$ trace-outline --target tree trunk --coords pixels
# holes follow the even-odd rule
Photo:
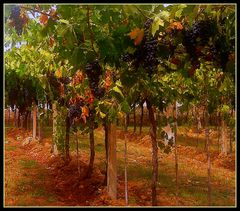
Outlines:
[[[144,113],[143,106],[144,102],[142,102],[141,105],[141,111],[140,124],[140,136],[142,132],[143,118],[143,113],[144,115],[143,111]]]
[[[27,118],[26,119],[27,115],[27,111],[26,111],[23,117],[23,125],[24,129],[27,129],[27,120],[26,122]]]
[[[14,110],[14,126],[17,127],[16,116],[16,107]]]
[[[93,167],[95,154],[94,141],[94,128],[91,124],[90,128],[91,127],[89,132],[90,144],[90,159],[88,168],[86,176],[86,178],[90,178],[93,171]]]
[[[78,135],[76,130],[75,137],[76,142],[77,156],[77,164],[78,176],[80,176],[80,171],[79,158],[79,150],[78,139]]]
[[[147,99],[146,104],[147,102],[147,106],[149,113],[149,118],[151,126],[151,132],[150,132],[152,144],[152,165],[153,169],[152,178],[152,206],[156,206],[157,204],[157,194],[156,190],[158,177],[158,150],[156,136],[156,121],[154,117],[154,112],[151,104]]]
[[[104,185],[107,186],[107,177],[108,163],[108,127],[106,121],[104,123],[105,139],[105,151],[106,155],[105,153],[106,158],[105,165],[106,167],[105,172]]]
[[[198,147],[199,141],[199,137],[201,126],[201,120],[199,116],[197,118],[197,146],[195,147]]]
[[[53,131],[52,142],[51,153],[54,153],[52,154],[57,155],[58,153],[56,142],[56,135],[57,119],[57,106],[55,101],[52,105],[52,112],[53,112],[52,116],[53,122],[52,122],[53,124],[53,128],[52,126]]]
[[[136,105],[134,104],[133,112],[134,116],[134,134],[136,131]]]
[[[116,127],[115,123],[111,123],[108,127],[108,158],[107,183],[107,191],[109,195],[112,199],[117,199],[117,168],[116,150]]]
[[[207,155],[208,171],[207,169],[208,173],[208,205],[211,206],[211,165],[210,150],[209,134],[208,122],[209,124],[208,119],[208,113],[206,113],[205,126],[206,127],[205,132],[206,137],[207,149]]]
[[[41,131],[41,121],[39,116],[38,132],[39,141],[40,139],[41,141],[42,136]]]
[[[127,126],[126,128],[127,122],[127,116],[125,116],[125,129],[124,133],[125,131],[124,136],[124,169],[125,175],[124,173],[125,179],[125,205],[128,206],[128,186],[127,171],[127,140],[126,135],[127,129],[126,131]]]
[[[174,128],[175,132],[174,130],[175,134],[175,145],[174,149],[176,150],[174,150],[175,154],[175,167],[176,183],[176,202],[178,206],[178,191],[179,193],[178,186],[178,160],[177,145],[177,101],[175,104],[175,123],[174,127],[176,128]]]
[[[232,139],[232,129],[233,128],[229,127],[229,142],[230,148],[229,149],[229,153],[232,153],[233,152]],[[230,117],[233,117],[233,108],[231,111]]]
[[[227,155],[228,153],[227,139],[226,124],[223,118],[221,120],[221,150],[224,155]]]
[[[11,113],[10,115],[11,111],[11,107],[9,107],[8,112],[8,125],[10,125],[10,121]]]
[[[20,113],[18,109],[18,115],[17,124],[19,128],[20,126]]]
[[[128,128],[130,120],[130,116],[131,115],[127,114],[127,131],[128,129]]]
[[[36,139],[37,125],[37,106],[34,102],[33,104],[33,139]]]
[[[68,165],[70,161],[70,154],[69,150],[70,146],[69,147],[70,132],[70,120],[68,116],[66,118],[66,131],[65,146],[65,164]]]

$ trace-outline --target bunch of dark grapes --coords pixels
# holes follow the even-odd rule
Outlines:
[[[152,36],[151,30],[151,26],[153,22],[153,19],[149,19],[145,22],[144,27],[144,36],[141,47],[140,52],[136,52],[136,56],[142,59],[142,66],[146,71],[149,77],[151,78],[153,74],[157,71],[157,67],[159,63],[159,62],[157,58],[157,54],[158,40]]]
[[[103,72],[101,67],[98,62],[98,60],[96,60],[92,62],[87,64],[85,70],[86,68],[86,73],[88,77],[89,81],[89,85],[91,90],[92,91],[94,96],[98,99],[102,98],[104,94],[105,90],[103,88],[99,88],[99,86],[100,76],[101,76]]]
[[[197,43],[196,41],[196,37],[192,30],[187,30],[183,32],[184,34],[183,40],[183,44],[185,47],[187,52],[191,57],[194,61],[195,60],[197,59],[196,52],[196,47]]]
[[[132,65],[136,71],[141,65],[144,69],[145,69],[149,77],[151,78],[153,74],[157,71],[157,67],[159,63],[158,59],[157,58],[157,53],[158,43],[157,39],[152,36],[151,31],[151,26],[153,22],[153,19],[149,19],[145,22],[144,27],[144,37],[141,43],[141,44],[133,54],[127,53],[121,57],[122,61],[128,62],[132,62]]]
[[[134,58],[133,54],[127,53],[121,56],[121,60],[125,62],[131,62]]]
[[[20,7],[18,6],[14,6],[11,11],[10,17],[9,18],[11,22],[10,23],[12,27],[14,27],[18,35],[20,36],[22,33],[23,28],[27,21],[27,19],[25,15],[21,16],[21,14]]]
[[[209,40],[213,33],[214,23],[212,20],[200,20],[202,21],[194,22],[191,28],[183,31],[183,45],[185,46],[186,50],[190,57],[191,64],[196,68],[200,67],[199,66],[198,58],[199,56],[198,54],[202,55],[201,54],[201,52],[198,52],[197,47],[200,46],[205,46],[208,44]]]
[[[145,42],[143,46],[144,55],[143,66],[146,70],[150,78],[155,72],[156,72],[159,61],[157,59],[157,47],[158,41],[154,39]]]
[[[75,104],[70,106],[68,112],[68,116],[70,120],[70,125],[73,125],[74,121],[76,118],[80,119],[81,117],[82,112],[81,107],[85,104],[81,101],[80,101]]]
[[[193,23],[192,27],[192,31],[194,35],[195,38],[199,38],[199,45],[200,45],[204,46],[208,44],[209,39],[212,35],[213,27],[214,29],[213,21],[209,20],[203,20]]]
[[[151,28],[153,21],[153,19],[148,19],[144,24],[144,32],[145,38],[149,39],[150,37],[149,36],[151,33]]]

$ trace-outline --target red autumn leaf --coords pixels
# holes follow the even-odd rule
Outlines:
[[[41,14],[40,19],[40,23],[44,25],[46,25],[48,22],[48,16],[45,14]]]

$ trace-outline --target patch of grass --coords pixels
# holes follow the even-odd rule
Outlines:
[[[18,148],[15,146],[5,146],[5,150],[10,151],[14,151]]]
[[[46,193],[44,189],[42,188],[37,188],[32,194],[33,197],[42,197],[46,196]]]
[[[234,193],[230,193],[232,192],[228,190],[223,190],[213,189],[212,192],[212,201],[214,204],[215,205],[219,205],[228,206],[232,205],[233,207],[234,203],[234,200],[231,201],[231,199],[234,199]]]
[[[179,195],[180,197],[188,199],[194,199],[194,200],[197,204],[198,205],[206,205],[207,203],[207,189],[205,188],[203,188],[191,186],[188,187],[180,188]]]
[[[39,171],[38,178],[40,180],[44,180],[45,178],[45,173],[41,171],[40,173]]]
[[[37,163],[35,160],[19,160],[19,163],[25,168],[31,169],[32,168],[36,168],[38,164]]]
[[[152,175],[152,171],[151,168],[145,167],[136,163],[137,164],[128,164],[127,170],[128,174],[128,179],[131,180],[138,180],[145,179],[150,180]],[[118,162],[119,168],[119,173],[122,175],[124,175],[124,164],[123,160],[119,160]]]
[[[49,197],[48,195],[47,201],[50,202],[56,202],[57,200],[56,196],[52,195],[50,195]]]
[[[30,188],[32,188],[32,181],[28,179],[22,178],[20,180],[15,183],[16,190],[18,193],[19,194],[23,194],[28,191],[29,191]]]
[[[136,197],[133,197],[129,196],[129,204],[136,204],[137,202],[135,198]]]
[[[100,152],[104,152],[105,151],[105,147],[103,143],[99,143],[95,145],[95,151]]]
[[[26,172],[24,172],[23,175],[24,176],[28,177],[30,175]]]

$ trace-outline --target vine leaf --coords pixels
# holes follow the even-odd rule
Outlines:
[[[58,78],[61,78],[62,76],[62,72],[60,68],[55,72],[55,76]]]
[[[173,136],[174,139],[174,134],[171,127],[170,128],[170,124],[166,125],[168,126],[163,127],[163,131],[166,133],[167,133],[168,138],[166,139],[170,140]]]
[[[164,26],[164,21],[158,17],[157,16],[154,20],[154,22],[152,24],[152,35],[154,36],[156,32],[159,28],[159,26]]]
[[[41,24],[46,25],[48,21],[48,16],[45,14],[41,14],[40,19],[39,20]]]
[[[136,28],[132,30],[129,35],[131,39],[134,39],[134,43],[135,45],[139,45],[141,42],[144,36],[144,30],[142,29]]]
[[[86,122],[86,117],[90,116],[89,115],[89,111],[88,107],[84,106],[82,108],[81,106],[82,112],[81,117],[83,120],[85,124]]]

